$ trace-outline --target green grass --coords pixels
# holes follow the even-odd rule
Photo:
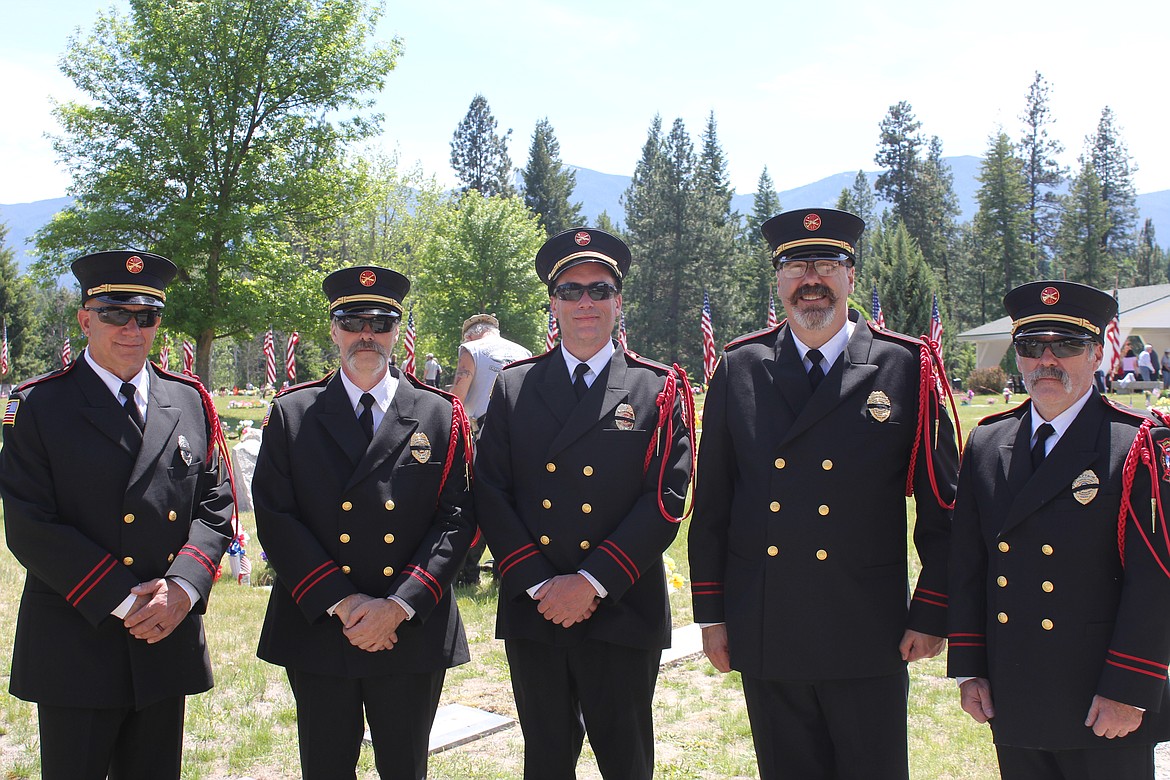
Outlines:
[[[299,777],[295,709],[283,670],[256,659],[255,650],[268,595],[262,588],[241,588],[225,579],[214,587],[206,622],[217,686],[210,693],[188,698],[183,778],[278,780]],[[756,778],[754,754],[738,673],[720,675],[701,658],[683,661],[661,671],[655,701],[656,733],[656,776],[663,778]],[[909,720],[911,775],[916,780],[974,780],[997,777],[990,733],[959,710],[956,686],[945,675],[945,660],[941,658],[912,666]],[[448,673],[443,703],[459,703],[515,717],[503,644],[494,638],[495,588],[485,577],[478,587],[459,588],[457,594],[471,649],[472,661]],[[430,760],[431,778],[457,780],[516,778],[521,774],[523,742],[518,726],[437,755]],[[0,698],[0,779],[33,778],[40,776],[35,706],[9,696],[6,684]],[[23,571],[4,546],[0,556],[0,669],[7,678]],[[974,406],[960,406],[960,422],[965,433],[984,415],[1004,409],[1002,401],[988,406],[981,395]],[[671,595],[675,626],[688,623],[692,612],[685,588]],[[685,523],[669,552],[682,576],[688,577]],[[254,538],[249,550],[254,578],[262,567],[250,513],[241,519]],[[577,775],[583,779],[600,777],[587,745]],[[224,420],[263,419],[262,410],[223,409]],[[376,778],[370,749],[363,748],[358,777]]]

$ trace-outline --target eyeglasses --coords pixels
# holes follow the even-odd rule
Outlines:
[[[557,299],[565,301],[579,301],[586,292],[593,301],[609,300],[619,293],[614,285],[604,282],[596,282],[588,286],[577,283],[564,283],[554,288],[554,294]]]
[[[817,274],[823,277],[832,275],[840,266],[845,265],[847,261],[838,259],[820,259],[816,260],[791,260],[780,263],[778,267],[781,274],[784,278],[794,279],[801,278],[806,275],[810,264],[815,268]]]
[[[397,322],[398,318],[388,315],[353,315],[335,315],[334,319],[342,330],[353,333],[361,333],[365,326],[369,325],[373,333],[378,334],[390,331]]]
[[[1083,355],[1091,342],[1091,340],[1073,337],[1049,341],[1031,338],[1020,338],[1014,340],[1015,352],[1021,357],[1037,359],[1042,357],[1046,349],[1051,349],[1053,356],[1059,359],[1068,358]]]
[[[135,311],[117,307],[81,307],[86,311],[95,312],[102,323],[118,327],[126,326],[132,317],[139,328],[144,329],[155,327],[162,313],[156,309],[150,309]]]

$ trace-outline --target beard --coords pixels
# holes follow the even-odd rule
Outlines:
[[[1033,371],[1024,376],[1025,385],[1031,395],[1035,381],[1036,382],[1043,379],[1054,379],[1060,381],[1066,393],[1072,392],[1072,383],[1068,373],[1055,366],[1039,366]]]
[[[787,315],[791,318],[803,329],[814,331],[821,330],[831,326],[836,314],[839,299],[828,286],[817,284],[803,286],[795,291],[785,302]],[[801,296],[809,293],[825,296],[824,301],[820,308],[802,307]]]

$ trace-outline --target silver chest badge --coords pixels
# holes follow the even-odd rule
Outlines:
[[[888,396],[881,390],[870,392],[866,402],[867,410],[871,417],[878,422],[884,422],[888,420],[892,411],[892,405]]]
[[[425,433],[418,432],[413,434],[410,439],[410,451],[412,456],[419,464],[424,464],[429,461],[431,454],[431,445],[429,439]]]
[[[616,408],[614,422],[617,429],[628,431],[634,429],[636,422],[635,412],[632,406],[627,403],[622,403]]]
[[[185,435],[179,434],[177,442],[181,458],[186,465],[190,466],[194,460],[190,445]]]

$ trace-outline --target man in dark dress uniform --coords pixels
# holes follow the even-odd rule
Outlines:
[[[209,690],[212,680],[202,621],[217,567],[232,537],[233,503],[225,465],[215,444],[223,437],[209,397],[196,380],[166,372],[147,361],[165,302],[165,288],[177,271],[169,259],[145,252],[111,251],[82,256],[71,265],[83,293],[77,320],[89,343],[81,356],[67,367],[19,386],[8,403],[3,421],[4,447],[0,454],[0,479],[8,547],[27,570],[14,643],[10,689],[16,697],[39,703],[42,778],[68,780],[106,778],[179,778],[186,695]]]
[[[525,778],[547,780],[573,778],[586,729],[603,777],[630,780],[651,777],[653,770],[652,700],[662,648],[669,646],[671,626],[662,554],[675,537],[684,508],[692,464],[690,403],[685,375],[622,350],[611,338],[622,300],[619,292],[631,258],[626,244],[601,230],[578,228],[550,237],[536,257],[537,274],[548,284],[552,311],[559,323],[562,341],[552,352],[505,366],[498,377],[476,451],[476,510],[501,576],[496,636],[505,640],[518,712],[525,739]]]
[[[906,722],[908,663],[941,652],[946,618],[946,561],[957,458],[954,431],[941,405],[941,377],[929,347],[916,339],[873,328],[846,307],[854,285],[854,249],[865,225],[856,215],[828,209],[805,209],[781,213],[761,226],[773,252],[778,290],[788,318],[781,326],[743,337],[727,347],[710,382],[705,405],[689,551],[695,621],[703,626],[704,651],[718,671],[740,670],[762,778],[907,778]],[[915,544],[923,567],[912,600],[908,591],[906,495],[916,494]]]
[[[425,778],[429,736],[447,669],[469,660],[466,638],[451,588],[475,531],[465,450],[470,430],[458,400],[388,366],[410,282],[398,272],[376,267],[355,267],[333,272],[322,282],[331,314],[331,337],[341,352],[341,371],[278,394],[267,417],[253,485],[258,536],[277,575],[263,627],[257,655],[286,669],[297,705],[302,777],[329,780],[354,776],[363,734],[363,715],[369,722],[377,768],[381,778]]]
[[[1007,780],[1145,780],[1154,778],[1153,743],[1170,738],[1167,664],[1170,659],[1170,561],[1161,491],[1167,488],[1170,430],[1152,419],[1106,401],[1093,386],[1093,374],[1101,363],[1105,325],[1117,314],[1117,301],[1099,289],[1062,281],[1036,281],[1013,289],[1003,300],[1012,322],[1016,360],[1031,401],[983,420],[971,434],[959,480],[952,545],[949,674],[960,679],[962,708],[980,723],[990,721],[1003,777]]]

